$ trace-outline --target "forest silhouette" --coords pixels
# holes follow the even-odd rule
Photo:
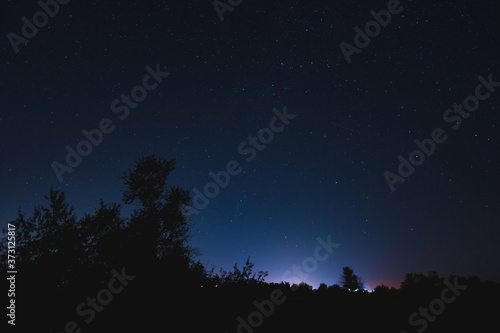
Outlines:
[[[249,259],[240,267],[236,263],[231,271],[206,267],[199,259],[200,251],[189,244],[190,221],[186,216],[186,207],[191,204],[190,192],[180,187],[167,185],[169,176],[175,168],[175,161],[152,155],[140,158],[122,177],[124,186],[123,204],[100,202],[94,212],[78,218],[62,192],[50,188],[46,206],[37,206],[29,217],[19,209],[17,217],[12,223],[16,226],[16,263],[18,272],[16,284],[16,329],[25,332],[35,329],[39,332],[146,332],[150,331],[259,332],[339,331],[359,332],[376,329],[386,332],[459,332],[467,330],[486,331],[495,321],[500,293],[500,285],[474,277],[451,276],[447,278],[439,277],[436,272],[407,274],[399,289],[378,285],[372,293],[364,290],[362,281],[350,267],[344,267],[338,283],[328,287],[323,282],[316,291],[305,283],[293,285],[286,281],[279,283],[266,282],[267,272],[254,272],[254,263]],[[123,205],[134,207],[128,218],[121,215]],[[7,263],[6,247],[2,247],[1,259]],[[3,230],[2,241],[7,244],[7,230]],[[6,276],[6,266],[2,265],[0,269]]]

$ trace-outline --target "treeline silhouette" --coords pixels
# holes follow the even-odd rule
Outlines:
[[[451,332],[486,329],[493,321],[499,307],[500,286],[496,283],[480,281],[478,277],[439,277],[434,271],[427,274],[408,274],[399,289],[379,285],[372,294],[364,291],[362,280],[348,267],[344,267],[339,283],[331,286],[322,283],[316,291],[305,283],[293,285],[287,282],[275,283],[264,282],[268,272],[253,272],[254,264],[249,257],[240,270],[236,263],[231,271],[209,269],[198,259],[199,251],[189,245],[190,222],[185,213],[191,199],[188,191],[180,187],[168,185],[168,177],[175,167],[175,161],[153,156],[137,159],[133,167],[122,176],[124,185],[123,204],[135,207],[129,217],[121,216],[122,204],[101,202],[94,212],[78,218],[62,192],[51,189],[46,197],[48,205],[36,207],[31,216],[26,216],[20,209],[13,223],[16,227],[16,330],[24,332],[35,329],[39,332],[108,332],[112,331],[141,332],[153,331],[258,332],[341,331],[384,330],[388,332]],[[2,246],[0,255],[3,263],[7,262],[6,246]],[[450,284],[465,286],[457,289],[458,297],[450,288]],[[7,244],[7,233],[4,229],[3,244]],[[422,313],[420,308],[430,308],[430,313]],[[4,263],[0,268],[3,274],[7,269]],[[412,322],[408,319],[416,312]]]

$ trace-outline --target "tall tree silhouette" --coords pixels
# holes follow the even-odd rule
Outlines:
[[[343,267],[343,273],[340,279],[341,284],[344,289],[347,289],[351,291],[360,290],[363,288],[363,284],[361,278],[356,275],[350,267],[346,266],[347,267]]]
[[[86,257],[84,251],[82,235],[74,212],[74,208],[67,203],[64,194],[51,188],[49,194],[44,198],[49,202],[48,206],[35,206],[32,217],[26,217],[19,208],[17,218],[12,222],[16,227],[16,263],[19,269],[35,273],[37,268],[43,268],[44,272],[37,277],[44,280],[46,288],[65,288],[77,277]]]
[[[133,252],[129,256],[134,258],[137,264],[143,266],[150,264],[155,265],[162,261],[174,266],[176,270],[185,269],[189,270],[198,251],[188,244],[189,238],[189,221],[184,213],[183,208],[191,203],[189,191],[177,186],[168,186],[167,181],[170,174],[175,168],[175,160],[168,160],[152,155],[137,159],[135,166],[122,177],[126,188],[122,197],[125,204],[138,203],[139,207],[132,214],[128,228],[132,237],[131,241],[135,244]]]

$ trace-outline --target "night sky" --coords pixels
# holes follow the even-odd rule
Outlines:
[[[351,266],[370,289],[381,283],[398,287],[406,273],[436,271],[441,275],[458,274],[500,281],[499,143],[500,60],[500,7],[497,1],[389,1],[390,23],[383,12],[378,18],[386,27],[368,23],[368,37],[364,26],[389,7],[386,1],[231,1],[235,7],[220,0],[217,11],[212,1],[73,1],[48,8],[52,15],[36,14],[42,7],[34,1],[8,1],[1,5],[0,148],[0,218],[2,227],[15,217],[18,206],[29,216],[35,205],[43,204],[51,186],[64,192],[79,216],[96,209],[101,198],[106,202],[120,202],[124,187],[120,178],[138,157],[153,154],[178,161],[169,183],[202,193],[215,174],[224,188],[209,185],[208,204],[191,215],[193,244],[202,251],[201,262],[227,269],[251,256],[257,270],[269,270],[267,281],[281,281],[285,272],[314,254],[318,237],[341,245],[303,280],[316,287],[321,282],[336,284],[344,266]],[[80,161],[70,157],[71,171],[66,160],[67,148],[87,154]],[[23,38],[23,25],[33,23],[33,14],[39,25],[37,33],[25,26]],[[83,132],[95,134],[91,145]],[[228,164],[234,175],[223,177]],[[124,207],[126,217],[135,206]]]

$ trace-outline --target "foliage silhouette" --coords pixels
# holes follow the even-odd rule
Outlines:
[[[251,262],[250,257],[248,257],[242,270],[239,269],[236,262],[233,267],[233,271],[226,271],[222,268],[220,268],[218,273],[215,273],[215,267],[212,267],[211,271],[207,274],[210,281],[209,286],[226,287],[234,287],[255,286],[264,283],[265,279],[269,272],[260,271],[257,273],[253,273],[253,268],[255,263]]]
[[[352,331],[377,330],[398,332],[409,327],[408,317],[422,306],[440,297],[447,281],[435,272],[407,274],[399,289],[378,285],[373,293],[349,292],[363,289],[363,282],[350,267],[344,267],[340,283],[328,286],[323,282],[317,290],[303,282],[296,286],[284,281],[277,283],[266,283],[266,271],[254,272],[255,263],[248,257],[242,268],[236,263],[231,271],[208,269],[197,259],[200,252],[189,244],[190,223],[185,211],[191,200],[189,192],[177,186],[168,186],[169,175],[175,170],[175,161],[151,155],[138,159],[133,166],[123,177],[124,184],[123,203],[134,207],[129,217],[121,216],[122,204],[100,202],[96,209],[80,218],[76,217],[63,192],[51,188],[46,198],[47,204],[35,207],[31,216],[27,216],[19,209],[16,219],[10,223],[16,226],[16,265],[19,272],[17,298],[20,316],[19,328],[23,331],[35,328],[40,331],[64,331],[65,324],[72,320],[79,324],[82,332],[139,331],[182,328],[187,331],[237,331],[238,318],[248,319],[248,315],[262,310],[268,314],[258,332],[318,330],[335,323]],[[469,287],[453,304],[447,305],[445,314],[430,324],[426,332],[460,331],[467,327],[479,331],[489,327],[496,315],[495,308],[490,305],[500,297],[500,285],[492,282],[482,282],[476,277],[458,277],[459,281]],[[75,313],[76,306],[105,288],[112,277],[111,270],[123,268],[130,274],[137,276],[88,326]],[[271,310],[269,296],[278,289],[287,301]],[[2,262],[7,260],[6,247],[1,247],[0,254]],[[5,229],[2,240],[5,244],[7,235]],[[0,272],[5,273],[5,265],[0,265]]]

